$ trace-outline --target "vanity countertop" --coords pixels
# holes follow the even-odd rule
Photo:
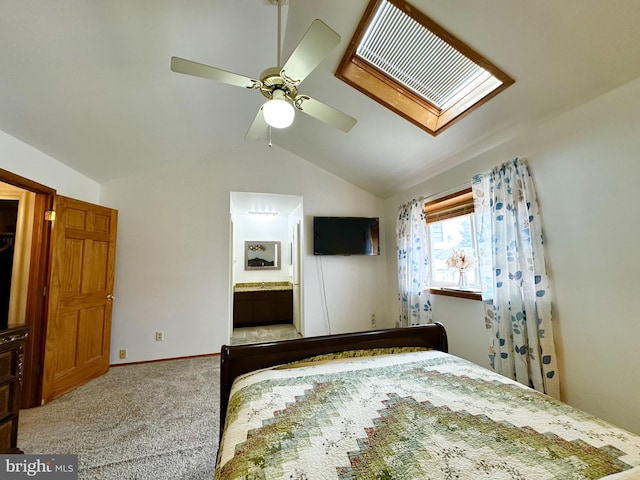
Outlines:
[[[264,291],[276,291],[291,290],[294,288],[290,282],[247,282],[245,283],[238,283],[234,285],[234,292],[241,292]]]

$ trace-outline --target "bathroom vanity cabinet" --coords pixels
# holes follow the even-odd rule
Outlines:
[[[241,327],[285,323],[293,323],[293,292],[292,288],[279,286],[273,287],[266,284],[263,288],[261,285],[254,288],[248,287],[236,287],[234,294],[233,320],[235,328]]]

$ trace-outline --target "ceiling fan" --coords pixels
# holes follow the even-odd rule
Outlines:
[[[350,116],[306,95],[299,93],[298,88],[300,84],[320,63],[340,41],[341,36],[319,19],[314,20],[309,28],[286,62],[281,67],[281,3],[287,0],[270,0],[278,5],[278,33],[277,58],[278,66],[269,68],[262,72],[259,79],[249,77],[177,57],[171,57],[171,70],[175,72],[214,80],[232,85],[260,91],[267,100],[260,108],[245,137],[250,140],[257,140],[262,136],[268,127],[287,128],[293,121],[296,109],[347,133],[358,121]]]

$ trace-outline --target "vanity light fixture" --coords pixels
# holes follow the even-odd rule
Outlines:
[[[280,214],[277,212],[265,212],[253,211],[249,211],[248,214],[251,215],[273,216],[276,216]]]

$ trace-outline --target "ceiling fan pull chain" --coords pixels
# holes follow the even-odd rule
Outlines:
[[[272,141],[271,136],[272,132],[272,128],[269,124],[268,131],[269,129],[269,140],[268,147],[272,147]]]

